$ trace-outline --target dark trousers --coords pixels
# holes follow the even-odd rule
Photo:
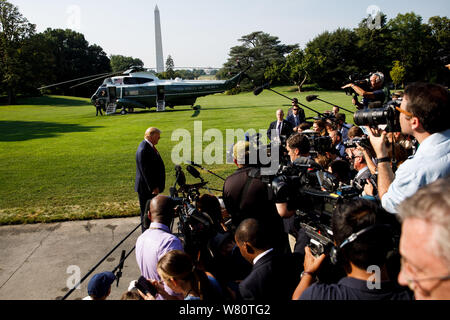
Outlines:
[[[142,226],[141,224],[142,233],[146,231],[149,227],[150,223],[150,220],[148,216],[149,202],[152,200],[155,195],[147,193],[143,194],[144,193],[138,193],[139,200],[141,213],[141,220]]]

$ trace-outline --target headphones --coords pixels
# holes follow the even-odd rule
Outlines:
[[[366,233],[371,230],[377,228],[383,228],[387,230],[391,230],[391,226],[386,224],[376,224],[371,226],[370,226],[363,229],[357,232],[352,234],[343,241],[339,247],[334,246],[330,249],[330,253],[329,254],[331,262],[335,265],[343,258],[339,257],[342,255],[340,252],[344,247],[353,242],[357,240],[362,234]]]

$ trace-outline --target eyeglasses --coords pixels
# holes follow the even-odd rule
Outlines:
[[[418,279],[406,279],[407,284],[408,282],[408,287],[413,290],[414,286],[417,286],[421,288],[420,283],[420,282],[429,281],[438,281],[435,286],[432,287],[435,288],[443,281],[445,281],[450,280],[450,275],[446,275],[448,276],[437,277],[433,277]],[[433,290],[428,290],[431,291]]]
[[[295,111],[299,111],[299,109],[294,108],[293,110]]]
[[[397,106],[398,107],[395,107],[396,110],[402,113],[411,118],[415,116],[411,113]]]
[[[443,281],[447,281],[450,280],[450,274],[449,274],[445,276],[440,276],[417,279],[407,278],[405,279],[408,284],[409,288],[413,290],[414,286],[418,286],[418,287],[422,288],[420,285],[421,282],[430,281],[438,281],[435,286],[432,287],[435,288]],[[402,271],[408,273],[406,274],[410,275],[415,272],[413,272],[409,263],[402,257],[401,261],[402,267]],[[428,290],[431,291],[433,290]]]

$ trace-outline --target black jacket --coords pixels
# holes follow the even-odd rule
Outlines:
[[[283,126],[282,124],[281,134],[282,136],[286,136],[286,138],[290,138],[288,137],[293,134],[293,127],[291,123],[285,120],[283,120]],[[267,132],[267,135],[270,140],[272,140],[271,134],[272,132],[272,130],[277,130],[277,125],[278,121],[275,121],[271,123]]]
[[[136,168],[135,191],[141,194],[151,194],[156,187],[162,193],[165,188],[165,167],[161,157],[150,145],[145,139],[140,144],[136,153]]]
[[[292,295],[300,280],[301,263],[293,254],[277,254],[273,251],[262,257],[254,266],[250,275],[241,282],[239,286],[239,293],[240,299],[246,300],[269,301],[288,301],[292,299]]]

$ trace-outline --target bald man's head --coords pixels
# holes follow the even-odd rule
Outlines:
[[[270,232],[267,232],[261,223],[255,219],[250,218],[241,222],[237,229],[235,233],[235,238],[237,242],[242,243],[248,242],[253,248],[260,250],[265,250],[270,248],[271,246]]]
[[[150,205],[150,210],[152,222],[161,223],[169,227],[174,217],[174,207],[175,205],[173,201],[169,196],[159,195],[151,200]]]

